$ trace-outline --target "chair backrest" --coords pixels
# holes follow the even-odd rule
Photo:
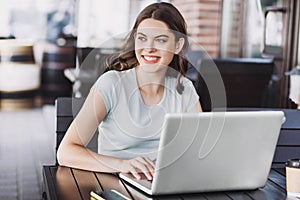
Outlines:
[[[201,61],[205,56],[205,52],[202,50],[189,50],[186,55],[187,56],[188,64],[188,69],[186,75],[192,82],[195,82],[197,79],[198,72],[200,63]]]
[[[268,110],[279,110],[284,112],[286,120],[285,121],[282,125],[274,156],[272,163],[272,167],[284,167],[287,160],[293,158],[300,158],[300,110],[296,109],[291,109],[271,108],[230,108],[227,110],[232,111],[241,111]]]
[[[227,101],[227,107],[273,107],[269,100],[272,99],[272,100],[276,99],[276,95],[270,97],[271,91],[268,91],[270,86],[275,69],[274,63],[272,59],[251,59],[231,58],[229,59],[203,59],[200,64],[198,77],[195,83],[195,87],[200,97],[200,100],[204,110],[207,111],[211,110],[211,104],[210,93],[206,84],[208,82],[214,83],[217,76],[217,72],[213,70],[216,66],[223,80]]]
[[[273,166],[284,167],[285,163],[288,159],[295,158],[300,158],[300,110],[296,109],[281,109],[284,111],[286,119],[285,123],[282,126],[279,138],[277,144],[276,150],[273,161]]]
[[[67,130],[74,118],[76,116],[83,104],[85,99],[83,98],[82,98],[61,97],[56,99],[55,103],[56,109],[56,152]],[[98,131],[96,131],[93,137],[87,146],[90,150],[97,152],[98,145],[97,140],[98,135]]]
[[[275,153],[272,165],[275,167],[283,167],[286,161],[291,158],[300,158],[300,110],[296,109],[255,108],[229,108],[228,110],[232,111],[247,110],[282,110],[285,114],[286,120],[282,126]],[[83,104],[85,99],[81,98],[62,97],[57,99],[56,102],[56,150],[58,149],[59,145],[67,130],[72,121],[80,109]],[[93,151],[97,152],[98,144],[97,138],[98,136],[98,132],[97,130],[87,147]]]

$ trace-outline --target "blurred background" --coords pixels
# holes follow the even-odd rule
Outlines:
[[[93,82],[104,71],[99,69],[99,65],[106,55],[118,49],[126,34],[130,29],[138,12],[148,4],[160,1],[146,0],[118,0],[106,1],[88,0],[84,1],[74,0],[45,0],[41,1],[33,0],[0,0],[1,5],[0,10],[0,72],[0,109],[7,110],[23,107],[47,104],[54,104],[55,99],[60,96],[85,96]],[[290,98],[290,83],[288,73],[298,65],[299,11],[298,2],[293,0],[188,0],[184,2],[179,0],[168,0],[181,11],[187,22],[191,46],[188,55],[191,66],[188,75],[194,82],[199,94],[206,96],[205,89],[198,73],[202,61],[209,57],[215,60],[224,81],[227,94],[227,103],[229,107],[243,106],[250,107],[297,107],[298,98]],[[239,76],[241,80],[233,78],[230,74]],[[238,84],[240,89],[234,88],[233,83]],[[234,102],[236,98],[240,98],[241,103]],[[232,68],[237,65],[239,72]],[[248,77],[253,82],[245,81]],[[222,65],[231,65],[226,68]],[[88,61],[84,62],[88,55]],[[263,65],[257,69],[257,65]]]
[[[151,3],[162,1],[145,0],[11,0],[0,0],[0,199],[41,199],[42,177],[41,169],[42,165],[55,163],[55,100],[59,97],[85,97],[91,86],[104,70],[100,64],[108,54],[118,51],[125,36],[131,28],[137,15],[143,8]],[[216,105],[212,105],[209,88],[206,84],[206,80],[213,79],[214,75],[209,73],[210,64],[216,65],[222,77],[226,91],[227,107],[244,107],[297,108],[299,103],[300,83],[299,63],[300,59],[299,42],[299,1],[293,0],[167,0],[179,9],[187,22],[190,47],[187,57],[189,61],[189,70],[186,76],[192,80],[200,98],[204,111],[210,111]]]

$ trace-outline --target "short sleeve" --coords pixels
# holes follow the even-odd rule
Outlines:
[[[117,72],[113,71],[108,71],[100,76],[92,87],[92,89],[93,89],[101,95],[104,101],[106,108],[107,112],[109,112],[115,104],[116,97],[116,93],[114,85],[114,83],[116,83],[118,79],[118,75]]]
[[[182,83],[184,86],[184,90],[182,94],[183,96],[183,107],[185,112],[198,112],[198,108],[197,105],[199,101],[199,97],[192,82],[186,78],[184,78],[182,82]]]

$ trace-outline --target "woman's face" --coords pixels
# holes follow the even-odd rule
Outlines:
[[[178,53],[182,47],[181,45],[183,38],[176,42],[174,33],[171,32],[168,27],[164,22],[157,20],[149,18],[142,21],[137,28],[135,39],[135,51],[136,57],[139,63],[139,65],[148,70],[153,71],[157,70],[163,66],[167,67],[173,59],[174,53]]]

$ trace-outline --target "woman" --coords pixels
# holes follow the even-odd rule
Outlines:
[[[101,76],[92,87],[82,108],[70,126],[60,145],[57,154],[58,161],[61,165],[95,171],[132,173],[136,178],[140,178],[141,171],[151,181],[155,167],[153,162],[156,158],[161,129],[165,113],[174,112],[200,112],[201,108],[198,96],[191,82],[183,76],[187,70],[187,62],[184,58],[188,45],[186,34],[186,25],[184,19],[175,7],[168,3],[156,3],[148,6],[140,13],[121,53],[114,57],[109,64],[108,71]],[[92,137],[97,127],[99,131],[98,146],[98,153],[88,150],[85,146]]]

